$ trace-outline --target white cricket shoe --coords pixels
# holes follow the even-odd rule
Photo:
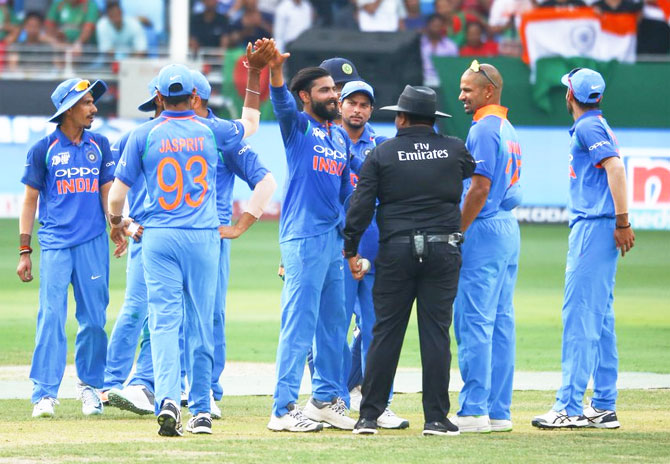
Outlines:
[[[96,415],[102,415],[104,407],[101,400],[96,390],[91,386],[80,381],[77,384],[78,397],[82,402],[82,412],[85,416]]]
[[[513,428],[513,424],[511,420],[499,419],[490,419],[491,432],[510,432]]]
[[[362,399],[362,395],[361,386],[357,384],[357,386],[353,388],[350,392],[350,410],[356,412],[360,411],[360,406]]]
[[[304,409],[305,416],[314,421],[329,423],[332,427],[344,430],[353,430],[356,423],[355,419],[349,417],[347,408],[343,400],[339,397],[333,398],[332,402],[324,402],[317,400],[311,397]]]
[[[213,419],[218,420],[222,418],[222,412],[218,405],[217,404],[212,391],[210,394],[210,411],[211,419]]]
[[[32,414],[32,418],[51,417],[55,416],[54,406],[60,403],[55,398],[43,397],[34,406]]]
[[[621,427],[615,411],[611,410],[598,409],[591,404],[591,405],[583,409],[583,416],[587,419],[588,423],[587,427],[604,428],[612,429]]]
[[[186,431],[190,432],[194,434],[212,434],[212,422],[211,415],[207,413],[198,413],[197,415],[192,417],[187,423],[186,428],[185,426]]]
[[[579,428],[588,426],[589,422],[583,415],[577,416],[568,416],[566,410],[556,411],[552,409],[545,414],[536,416],[532,419],[531,424],[536,427],[545,429],[568,428]]]
[[[306,417],[297,405],[292,403],[287,406],[288,413],[280,417],[278,417],[272,414],[269,422],[267,428],[273,431],[306,432],[318,432],[322,430],[323,426],[321,423],[313,421]]]
[[[377,418],[377,427],[385,429],[404,429],[409,427],[409,421],[396,415],[393,411],[388,408],[386,408],[384,412]]]
[[[455,415],[449,418],[452,423],[457,426],[461,433],[489,433],[492,431],[488,415],[470,416],[463,416]]]
[[[153,394],[143,385],[131,385],[121,389],[113,388],[109,390],[107,395],[110,405],[120,409],[125,410],[141,415],[154,414],[155,410],[155,399]]]

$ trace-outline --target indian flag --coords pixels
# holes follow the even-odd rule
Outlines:
[[[615,60],[625,62],[635,62],[637,24],[636,13],[606,13],[598,14],[590,7],[555,7],[553,8],[537,8],[524,13],[521,20],[520,33],[523,46],[523,59],[531,68],[531,80],[535,80],[535,65],[538,59],[550,57],[580,57],[603,61]]]

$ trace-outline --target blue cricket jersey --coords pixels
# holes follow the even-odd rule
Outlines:
[[[569,156],[570,164],[569,172],[570,180],[569,194],[570,226],[580,219],[588,219],[604,217],[615,218],[614,204],[609,187],[606,171],[600,164],[604,159],[612,157],[619,157],[619,152],[617,140],[600,110],[593,110],[585,113],[575,121],[569,132],[572,137]]]
[[[358,175],[364,162],[367,157],[376,146],[387,140],[387,137],[376,135],[370,125],[367,122],[361,136],[356,143],[351,143],[352,158],[351,159],[351,185],[355,190],[358,180]],[[369,226],[365,231],[361,237],[358,250],[361,257],[368,259],[371,263],[371,267],[367,274],[372,274],[375,272],[374,261],[377,255],[379,246],[379,230],[374,216]]]
[[[129,205],[129,217],[139,224],[143,224],[145,212],[144,203],[146,196],[146,183],[144,177],[140,175],[128,192],[127,197]],[[131,131],[127,132],[114,143],[111,147],[112,154],[116,162],[118,163],[128,141]]]
[[[38,230],[39,245],[44,249],[63,249],[84,243],[104,233],[106,229],[106,221],[100,195],[100,186],[112,181],[116,162],[112,157],[108,139],[101,135],[84,130],[80,144],[74,144],[61,130],[59,125],[54,132],[36,142],[29,150],[21,182],[39,190],[39,221],[42,227]]]
[[[322,124],[304,112],[299,112],[295,100],[285,85],[281,87],[270,87],[273,108],[279,123],[288,165],[288,174],[280,220],[279,237],[280,243],[290,240],[323,234],[343,224],[344,218],[343,202],[351,193],[349,158],[350,142],[347,134],[343,129],[331,123]]]
[[[192,111],[164,111],[159,117],[140,126],[131,133],[115,174],[117,178],[131,187],[142,174],[145,178],[147,191],[144,203],[146,214],[144,228],[161,227],[195,229],[218,228],[219,222],[216,207],[216,170],[222,152],[235,146],[243,139],[244,129],[241,122],[224,120],[210,121],[199,117]]]
[[[521,203],[521,191],[519,181],[521,170],[521,151],[516,131],[507,118],[508,109],[499,105],[492,105],[481,107],[475,114],[466,141],[466,146],[477,163],[474,174],[483,176],[491,180],[491,187],[485,204],[477,217],[482,219],[495,216],[500,210],[510,211]],[[463,200],[471,184],[472,180],[467,178],[464,182]]]
[[[234,147],[230,149],[223,151],[222,158],[217,167],[216,180],[217,211],[220,224],[225,225],[230,224],[232,215],[232,202],[233,189],[236,176],[245,181],[251,190],[255,189],[256,184],[262,180],[269,171],[263,165],[258,158],[257,153],[253,151],[250,145],[245,142],[241,142]],[[208,108],[208,120],[216,121],[220,119]]]

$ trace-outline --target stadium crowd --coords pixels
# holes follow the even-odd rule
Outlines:
[[[274,36],[281,51],[305,30],[314,27],[329,27],[347,30],[382,31],[414,30],[421,34],[421,51],[425,68],[426,84],[432,85],[437,77],[430,61],[430,56],[521,56],[522,49],[519,31],[521,14],[534,8],[592,6],[596,12],[633,13],[638,17],[637,54],[670,54],[669,0],[601,0],[585,2],[581,0],[243,0],[191,0],[189,48],[195,54],[202,49],[238,47],[262,37]],[[127,0],[0,0],[0,63],[4,52],[8,55],[6,59],[13,69],[29,61],[53,61],[48,54],[58,51],[78,55],[87,47],[116,60],[129,56],[154,56],[168,40],[167,17],[170,3],[164,0],[131,1]]]

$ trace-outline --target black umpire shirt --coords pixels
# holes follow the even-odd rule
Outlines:
[[[357,186],[350,203],[346,218],[344,250],[346,257],[356,256],[361,236],[369,224],[374,214],[377,200],[377,222],[380,233],[380,242],[384,242],[394,236],[420,231],[430,233],[451,233],[459,231],[461,218],[459,205],[462,193],[462,180],[471,177],[475,168],[475,161],[459,138],[441,135],[435,132],[433,128],[424,124],[399,129],[395,138],[390,139],[375,148],[368,156],[361,169]]]

